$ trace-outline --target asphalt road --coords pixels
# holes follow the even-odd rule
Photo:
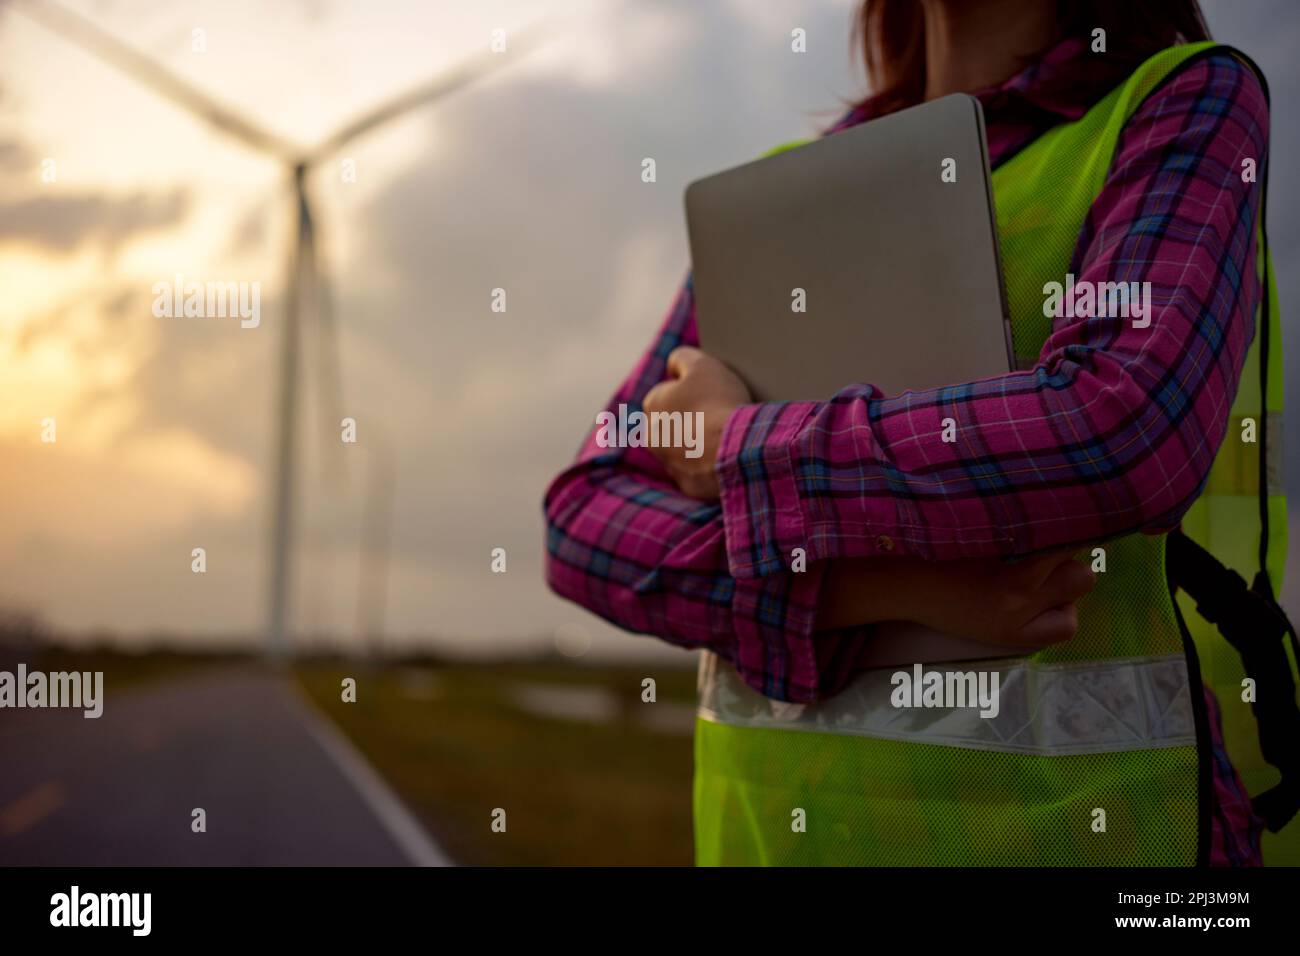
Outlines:
[[[398,865],[442,863],[445,859],[339,733],[305,701],[287,677],[245,668],[194,674],[135,689],[113,690],[111,674],[106,675],[104,714],[98,719],[84,719],[80,710],[0,710],[0,865]],[[206,810],[206,833],[192,832],[192,810]]]

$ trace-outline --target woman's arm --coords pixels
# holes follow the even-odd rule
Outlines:
[[[1254,73],[1227,55],[1206,58],[1156,92],[1125,127],[1113,167],[1083,229],[1072,270],[1079,281],[1151,282],[1152,313],[1145,329],[1125,319],[1058,320],[1035,368],[962,386],[883,397],[867,384],[844,389],[830,402],[766,403],[741,407],[728,421],[717,460],[730,569],[741,580],[779,571],[792,548],[804,548],[810,561],[875,555],[911,555],[938,559],[1017,554],[1136,532],[1173,528],[1200,491],[1227,429],[1229,412],[1253,332],[1253,316],[1259,294],[1254,243],[1260,187],[1241,180],[1242,159],[1263,160],[1267,139],[1267,104]],[[940,440],[946,417],[957,422],[957,442]]]
[[[943,630],[1023,646],[1066,640],[1075,631],[1070,603],[1092,587],[1092,574],[1065,554],[1049,555],[1010,569],[995,561],[952,562],[948,564],[858,561],[809,564],[807,568],[738,582],[728,571],[720,506],[682,495],[658,460],[645,449],[597,447],[594,426],[576,461],[553,482],[546,496],[548,583],[559,593],[625,629],[655,635],[681,646],[710,648],[732,661],[743,678],[761,692],[780,699],[806,701],[833,694],[851,677],[873,621],[915,620]],[[690,284],[680,294],[655,342],[609,404],[640,407],[647,393],[666,377],[668,356],[679,346],[697,341]],[[979,604],[983,611],[977,616],[962,602]]]
[[[821,569],[770,575],[762,580],[738,582],[728,572],[721,510],[717,502],[704,502],[682,494],[655,458],[643,448],[598,447],[594,424],[575,462],[555,479],[546,493],[547,550],[546,573],[551,589],[626,630],[652,634],[679,646],[711,649],[732,661],[745,681],[770,696],[792,700],[811,700],[837,690],[846,678],[854,653],[839,654],[840,668],[829,667],[812,638]],[[638,409],[648,391],[665,377],[667,356],[679,345],[697,343],[693,294],[689,281],[684,285],[655,341],[607,405],[613,411],[622,403]]]

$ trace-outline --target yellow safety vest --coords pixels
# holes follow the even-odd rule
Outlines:
[[[951,665],[950,669],[998,674],[998,715],[983,717],[977,708],[897,708],[891,702],[896,668],[863,672],[835,698],[809,706],[769,700],[745,685],[727,663],[707,652],[701,662],[694,801],[698,864],[1038,865],[1192,865],[1205,859],[1210,749],[1201,680],[1218,691],[1228,749],[1253,792],[1277,779],[1260,757],[1249,704],[1241,701],[1241,664],[1226,642],[1187,608],[1191,636],[1181,627],[1165,574],[1165,537],[1137,534],[1106,543],[1106,569],[1093,592],[1080,601],[1077,637],[1027,657]],[[1034,365],[1052,324],[1043,311],[1043,286],[1048,281],[1064,282],[1084,218],[1103,185],[1123,126],[1151,92],[1179,68],[1218,44],[1174,46],[1152,57],[1078,121],[1058,125],[998,168],[992,178],[1015,352],[1023,368]],[[1232,412],[1234,424],[1217,456],[1207,488],[1185,521],[1185,530],[1227,563],[1252,570],[1261,541],[1260,477],[1267,483],[1267,564],[1274,587],[1280,587],[1285,547],[1285,503],[1280,485],[1281,339],[1275,293],[1257,322],[1268,338],[1267,405],[1261,410],[1262,335],[1256,335]],[[1297,861],[1300,827],[1293,824],[1264,844],[1268,862]],[[1270,448],[1240,440],[1242,419],[1261,416],[1267,411]],[[1258,267],[1269,290],[1273,281],[1262,244]]]

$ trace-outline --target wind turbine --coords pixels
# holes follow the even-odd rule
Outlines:
[[[296,211],[296,237],[288,252],[284,324],[281,341],[276,438],[276,465],[270,490],[273,518],[269,552],[270,578],[268,599],[267,654],[280,659],[289,653],[287,631],[294,530],[294,490],[297,465],[298,397],[302,314],[314,314],[321,333],[325,403],[333,422],[342,403],[337,338],[328,281],[318,248],[319,228],[312,211],[307,179],[310,171],[351,142],[411,110],[443,99],[537,48],[544,32],[536,26],[513,32],[509,41],[510,59],[488,49],[423,84],[390,99],[343,126],[307,150],[256,124],[151,60],[77,12],[49,0],[9,0],[12,7],[247,146],[284,164],[289,172],[289,188]],[[375,573],[362,573],[359,619],[383,620],[374,605],[383,591],[384,557]],[[385,440],[375,447],[382,459],[372,463],[371,498],[391,487],[391,446]],[[376,520],[392,521],[372,500],[366,505],[366,540],[387,547],[388,529],[375,527]]]

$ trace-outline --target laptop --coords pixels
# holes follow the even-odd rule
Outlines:
[[[1009,315],[1004,294],[982,108],[975,97],[955,93],[695,181],[685,194],[700,347],[728,364],[744,379],[757,400],[826,400],[847,385],[869,382],[887,395],[1000,375],[1014,367]],[[868,651],[871,666],[1015,656],[1028,651],[954,637],[906,621],[880,625]]]

